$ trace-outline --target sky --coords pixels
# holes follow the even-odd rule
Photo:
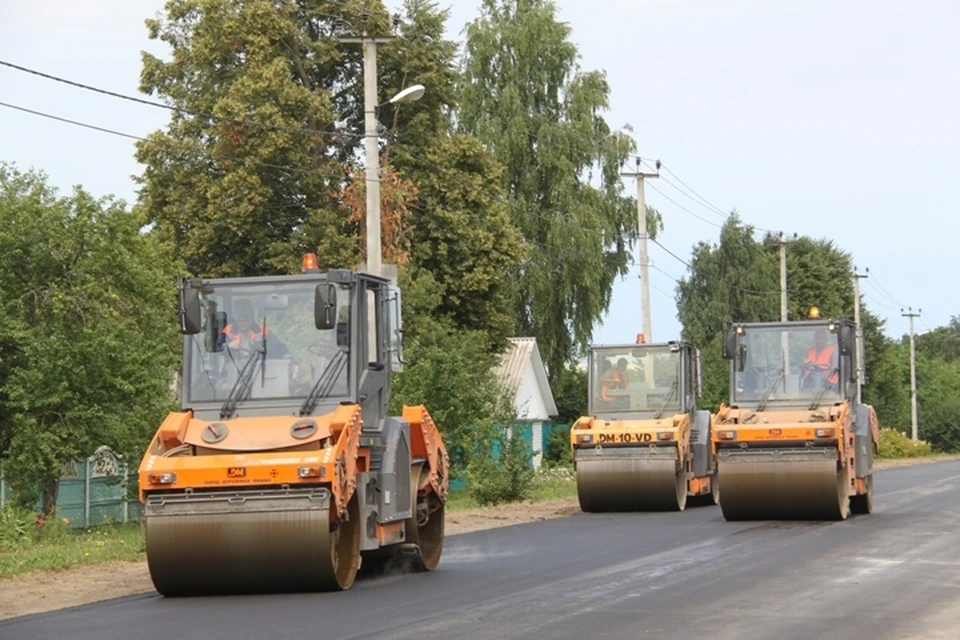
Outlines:
[[[921,309],[917,333],[947,323],[957,308],[958,280],[951,276],[960,230],[954,185],[960,172],[960,37],[960,4],[950,0],[918,0],[908,3],[886,0],[556,0],[559,19],[570,24],[584,70],[605,69],[612,90],[607,122],[616,129],[631,124],[643,158],[659,158],[670,172],[647,182],[646,203],[662,212],[665,227],[659,242],[683,259],[698,241],[716,242],[723,213],[737,208],[744,221],[757,227],[832,239],[870,276],[861,282],[864,304],[885,319],[888,334],[899,339],[910,327],[900,308]],[[40,3],[0,2],[0,59],[121,93],[136,94],[143,49],[163,56],[164,47],[148,40],[143,21],[162,8],[163,0],[99,0],[95,3],[50,0]],[[0,107],[0,159],[43,170],[62,192],[78,184],[96,195],[113,194],[130,202],[136,198],[133,177],[143,169],[134,159],[132,141]],[[87,92],[0,67],[0,102],[143,136],[168,122],[166,111]],[[652,335],[656,341],[680,337],[673,290],[687,268],[658,246],[650,244]],[[615,285],[610,311],[594,333],[594,343],[630,342],[640,330],[641,286],[637,268]],[[481,0],[439,0],[452,11],[447,33],[458,40],[464,24],[477,16]],[[635,184],[628,180],[625,190],[635,194]]]

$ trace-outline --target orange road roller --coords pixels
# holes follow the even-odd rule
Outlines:
[[[717,451],[719,477],[724,490],[720,505],[726,520],[787,519],[818,520],[843,520],[851,513],[869,514],[873,507],[873,459],[878,447],[879,427],[874,408],[860,401],[859,363],[862,351],[854,322],[819,318],[818,308],[812,307],[805,321],[727,324],[724,335],[723,356],[731,362],[729,405],[722,405],[714,418],[713,441]]]
[[[168,415],[150,442],[139,469],[139,492],[142,503],[148,566],[156,590],[164,596],[238,593],[349,590],[361,566],[398,566],[415,571],[434,570],[442,555],[449,458],[439,432],[425,406],[406,406],[399,417],[388,415],[392,373],[401,370],[401,291],[387,279],[348,270],[317,271],[315,256],[307,254],[300,275],[180,280],[179,321],[182,334],[181,410]]]
[[[580,508],[586,512],[664,510],[683,510],[689,501],[716,505],[720,498],[720,485],[717,476],[710,412],[696,409],[701,387],[700,356],[696,348],[685,342],[646,344],[639,335],[637,344],[593,346],[588,351],[588,416],[582,417],[571,428],[570,437]]]

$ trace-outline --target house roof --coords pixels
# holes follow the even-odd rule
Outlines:
[[[547,374],[535,338],[508,338],[508,347],[502,355],[499,363],[494,372],[509,393],[513,394],[515,406],[522,400],[518,398],[524,373],[528,366],[532,366],[538,388],[548,415],[555,417],[558,413],[554,397],[548,381]]]

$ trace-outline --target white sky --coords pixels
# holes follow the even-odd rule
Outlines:
[[[908,329],[900,305],[924,309],[917,331],[945,323],[957,309],[958,286],[951,269],[960,230],[953,189],[960,167],[960,37],[960,4],[946,0],[918,0],[908,3],[885,0],[699,0],[558,0],[561,19],[571,23],[585,69],[606,69],[612,89],[610,125],[633,124],[643,157],[659,157],[680,179],[724,212],[736,207],[747,221],[761,227],[832,238],[872,274],[863,287],[866,304],[888,320],[888,332],[897,337]],[[163,51],[147,39],[143,20],[162,8],[162,0],[100,0],[96,3],[56,0],[28,3],[0,0],[0,59],[124,93],[137,93],[141,50]],[[44,170],[61,190],[80,183],[94,194],[135,199],[130,176],[142,171],[132,158],[133,142],[0,107],[0,159]],[[0,101],[140,135],[165,125],[166,111],[90,93],[0,67]],[[664,214],[666,228],[660,242],[685,259],[695,241],[716,240],[718,228],[689,215],[664,195],[716,224],[723,220],[661,180],[649,181],[646,200]],[[595,342],[629,342],[639,330],[640,284],[635,272],[617,284],[609,316],[594,334]],[[654,339],[665,340],[680,336],[671,278],[654,268],[651,273]],[[451,36],[476,15],[480,0],[440,0],[452,8]],[[652,263],[673,277],[681,277],[685,268],[654,244],[650,246]]]

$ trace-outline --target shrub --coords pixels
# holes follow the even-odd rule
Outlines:
[[[932,451],[931,445],[925,441],[914,442],[905,434],[895,428],[881,428],[880,432],[878,458],[910,458],[930,455]]]
[[[543,467],[548,469],[559,468],[572,468],[572,463],[570,441],[570,427],[557,425],[553,427],[549,436],[544,444]]]
[[[501,453],[498,459],[494,459],[491,451],[474,457],[467,469],[470,494],[480,505],[494,505],[506,502],[522,501],[530,497],[532,492],[534,473],[531,463],[531,451],[525,440],[515,435],[511,438],[500,437]]]

